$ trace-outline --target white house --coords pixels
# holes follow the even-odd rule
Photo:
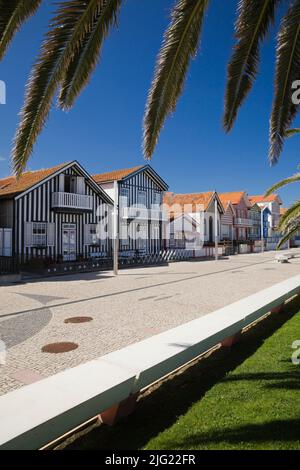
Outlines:
[[[185,239],[188,240],[191,231],[195,233],[195,237],[205,245],[213,245],[216,240],[220,241],[220,235],[221,217],[224,213],[224,209],[219,197],[215,191],[209,191],[211,192],[186,194],[177,194],[169,192],[165,193],[164,200],[164,210],[168,213],[169,223],[169,232],[170,242],[167,244],[172,246],[173,240],[182,238],[182,232],[185,231]]]

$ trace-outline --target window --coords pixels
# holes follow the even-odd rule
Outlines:
[[[128,229],[128,225],[125,223],[121,223],[120,226],[120,232],[119,236],[120,240],[120,249],[122,250],[129,249]]]
[[[120,206],[123,207],[128,207],[129,201],[129,189],[127,188],[121,188],[120,193]]]
[[[138,191],[137,202],[140,205],[146,207],[147,203],[146,191]]]
[[[229,225],[222,224],[222,236],[225,237],[229,237]]]
[[[154,192],[154,198],[153,196],[154,205],[159,206],[161,205],[161,193],[159,192]]]
[[[33,223],[32,226],[32,245],[35,246],[47,246],[47,224],[45,223]]]
[[[97,230],[97,224],[86,224],[84,228],[85,233],[84,234],[84,243],[87,245],[95,245],[99,243],[98,231]]]
[[[69,193],[73,193],[84,194],[84,178],[71,175],[64,175],[64,192]]]

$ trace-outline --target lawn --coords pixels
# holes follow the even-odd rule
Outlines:
[[[222,348],[194,365],[184,372],[167,381],[140,400],[135,413],[112,428],[102,425],[94,426],[68,439],[61,447],[72,449],[185,449],[300,449],[300,365],[293,365],[291,361],[293,350],[291,346],[295,340],[300,340],[300,298],[286,305],[283,313],[271,315],[242,335],[241,341],[230,350]]]
[[[293,365],[291,361],[292,350],[291,345],[296,339],[300,340],[300,311],[270,337],[264,343],[256,352],[233,371],[228,374],[217,384],[210,389],[201,400],[194,404],[185,415],[181,416],[173,425],[149,441],[145,447],[149,449],[300,449],[300,365]]]

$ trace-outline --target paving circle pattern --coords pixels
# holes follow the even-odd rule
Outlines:
[[[93,321],[93,319],[92,317],[84,316],[79,316],[77,317],[71,317],[64,320],[64,323],[68,324],[69,323],[77,324],[81,323],[85,323]]]
[[[42,352],[49,353],[58,354],[72,351],[78,348],[78,344],[70,342],[58,342],[56,343],[51,343],[46,345],[42,347]]]

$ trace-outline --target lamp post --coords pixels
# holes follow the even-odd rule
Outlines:
[[[118,271],[119,243],[119,235],[118,237],[119,229],[119,217],[118,204],[119,200],[118,189],[118,181],[114,181],[114,202],[113,223],[113,265],[114,275],[116,276],[118,275]]]
[[[216,198],[215,200],[215,259],[217,262],[218,258],[218,202]]]

